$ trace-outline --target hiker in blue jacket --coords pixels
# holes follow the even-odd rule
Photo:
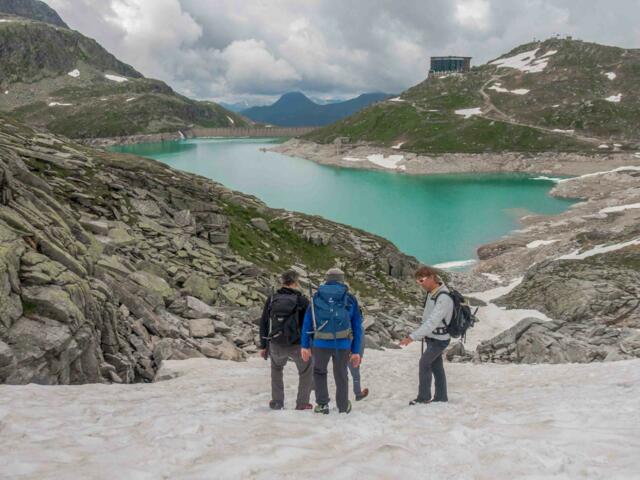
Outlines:
[[[329,414],[329,397],[327,381],[327,371],[329,360],[333,360],[333,372],[336,385],[336,402],[340,413],[350,413],[351,403],[348,398],[348,362],[354,367],[360,366],[361,358],[360,354],[363,341],[362,319],[356,298],[348,292],[348,288],[344,283],[344,272],[337,268],[333,268],[326,272],[325,283],[320,286],[305,314],[301,339],[301,357],[307,362],[313,355],[314,363],[313,372],[316,400],[315,413]]]

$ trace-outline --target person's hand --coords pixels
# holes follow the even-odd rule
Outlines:
[[[406,337],[400,341],[399,344],[401,346],[406,346],[413,342],[413,338],[412,340],[411,337]]]
[[[350,359],[352,367],[354,368],[358,368],[361,362],[361,355],[357,354],[352,354]]]
[[[265,347],[263,350],[262,348],[259,352],[260,357],[266,360],[268,355],[268,351]]]
[[[312,355],[311,349],[305,348],[301,348],[301,356],[304,362],[308,362],[311,359]]]

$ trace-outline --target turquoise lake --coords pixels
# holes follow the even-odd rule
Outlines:
[[[567,209],[574,202],[553,198],[548,193],[553,186],[552,181],[538,180],[523,174],[468,174],[417,176],[325,166],[309,161],[260,150],[277,144],[280,139],[193,139],[181,141],[114,147],[114,151],[131,153],[155,159],[181,170],[205,176],[236,190],[256,196],[272,207],[320,215],[328,219],[354,226],[382,236],[394,242],[403,252],[413,255],[422,262],[433,264],[463,261],[476,258],[475,251],[478,246],[498,239],[519,226],[518,219],[527,214],[557,214]]]

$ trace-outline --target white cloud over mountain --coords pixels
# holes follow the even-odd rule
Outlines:
[[[181,93],[200,98],[235,100],[248,97],[277,95],[288,90],[302,90],[316,96],[343,96],[368,91],[398,92],[422,80],[426,75],[430,55],[453,54],[474,56],[474,65],[494,58],[519,44],[558,33],[572,35],[587,40],[629,47],[640,47],[640,4],[635,0],[619,0],[612,2],[591,2],[587,9],[583,0],[410,0],[399,2],[388,0],[242,0],[58,0],[46,0],[71,27],[97,40],[113,53],[146,75],[164,80]]]

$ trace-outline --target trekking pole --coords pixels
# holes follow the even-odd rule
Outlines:
[[[421,354],[424,354],[424,337],[421,341]]]
[[[313,304],[312,285],[310,279],[309,281],[309,286],[310,302],[312,318],[313,328],[313,330],[314,334],[317,328],[315,312],[314,303]]]

